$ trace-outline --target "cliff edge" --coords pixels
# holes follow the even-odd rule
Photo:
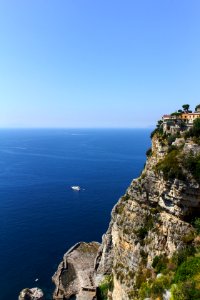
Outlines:
[[[191,135],[180,132],[172,136],[165,133],[161,130],[156,130],[152,135],[152,147],[147,152],[147,159],[145,167],[139,178],[133,180],[126,192],[112,210],[110,226],[103,238],[101,246],[96,248],[94,262],[93,285],[97,288],[96,299],[126,300],[131,299],[162,299],[169,300],[200,299],[200,271],[199,245],[200,221],[199,217],[200,209],[200,142]],[[56,291],[61,290],[63,285],[67,284],[68,278],[63,276],[61,280],[54,280],[56,287],[53,299],[70,299],[66,291],[62,298],[56,297]],[[77,287],[72,294],[77,296]],[[84,261],[85,254],[82,253]]]
[[[152,139],[152,147],[144,169],[140,177],[132,182],[125,194],[113,208],[111,216],[111,220],[108,231],[103,237],[103,241],[96,259],[96,275],[97,285],[101,285],[102,280],[107,275],[113,277],[113,284],[109,299],[117,300],[140,299],[164,299],[161,292],[153,296],[151,292],[146,289],[146,294],[142,295],[141,287],[144,282],[153,282],[162,268],[156,270],[156,263],[166,265],[169,263],[173,264],[173,255],[186,249],[192,250],[196,235],[196,231],[190,221],[197,217],[200,211],[200,189],[199,184],[187,167],[187,160],[193,159],[200,154],[200,146],[196,144],[190,139],[176,138],[172,145],[168,145],[167,140],[158,134],[155,134]]]

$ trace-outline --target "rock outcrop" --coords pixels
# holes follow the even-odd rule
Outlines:
[[[96,295],[96,287],[94,277],[94,262],[100,245],[96,242],[86,243],[82,242],[77,244],[73,247],[64,255],[63,260],[60,264],[57,270],[52,279],[56,286],[56,288],[53,295],[53,299],[57,300],[62,299],[72,299],[73,295],[78,300],[91,300],[95,299]]]
[[[23,289],[20,293],[19,298],[18,296],[18,300],[44,300],[44,295],[42,290],[36,287],[34,288],[30,288],[32,289],[27,288]]]
[[[119,300],[137,299],[138,277],[144,272],[149,273],[149,277],[154,276],[153,272],[152,263],[155,257],[165,256],[171,258],[175,251],[179,251],[192,242],[195,236],[194,229],[187,221],[189,215],[199,212],[200,206],[200,190],[199,185],[192,175],[183,168],[186,178],[184,181],[176,178],[166,180],[161,172],[156,169],[157,164],[165,158],[169,151],[169,147],[161,141],[155,135],[152,141],[152,154],[148,159],[145,167],[140,177],[132,182],[125,194],[114,207],[112,211],[110,226],[107,232],[103,237],[103,241],[98,253],[96,261],[97,286],[106,274],[112,274],[113,278],[113,287],[111,299],[115,300]],[[185,156],[189,152],[193,151],[196,155],[200,153],[200,147],[191,142],[182,144],[180,152]]]
[[[186,158],[192,155],[200,155],[200,147],[191,140],[182,138],[176,139],[173,144],[169,146],[167,140],[155,134],[152,140],[152,146],[151,153],[147,160],[144,170],[139,178],[133,180],[126,192],[120,199],[113,209],[111,216],[111,221],[108,230],[104,236],[101,245],[80,243],[66,253],[63,262],[59,265],[58,270],[52,279],[56,285],[56,289],[54,293],[54,299],[62,299],[64,295],[66,300],[72,295],[77,295],[77,299],[93,299],[81,296],[86,287],[92,288],[98,287],[106,276],[111,276],[113,281],[112,288],[107,295],[108,299],[117,300],[139,299],[138,294],[141,278],[156,278],[156,274],[153,267],[152,267],[155,257],[171,258],[176,252],[186,248],[193,243],[195,236],[195,231],[192,225],[188,221],[193,216],[197,215],[200,211],[200,186],[194,175],[187,169]],[[169,171],[163,163],[166,157],[169,161],[171,168]],[[165,291],[164,298],[168,297],[170,291]]]

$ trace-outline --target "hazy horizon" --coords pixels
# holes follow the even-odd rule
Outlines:
[[[44,129],[75,129],[79,130],[90,129],[109,129],[107,130],[114,129],[145,129],[151,129],[156,127],[152,125],[153,126],[145,127],[0,127],[0,130],[13,129]]]
[[[154,127],[157,121],[163,114],[172,112],[189,102],[193,109],[200,101],[200,92],[199,88],[200,76],[200,42],[199,37],[200,29],[200,2],[196,0],[189,2],[185,0],[171,1],[149,0],[135,1],[128,0],[94,1],[90,0],[48,1],[15,1],[11,0],[0,2],[0,37],[1,41],[0,54],[0,80],[1,84],[0,105],[0,128],[50,127],[69,128],[144,128]]]

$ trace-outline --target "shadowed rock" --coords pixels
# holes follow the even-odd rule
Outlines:
[[[56,288],[53,295],[53,299],[57,300],[66,299],[72,299],[73,295],[77,300],[91,300],[95,299],[96,295],[96,289],[94,277],[94,262],[100,245],[96,242],[86,243],[82,242],[77,244],[73,247],[64,255],[63,260],[59,265],[57,270],[52,279],[56,286]]]
[[[40,289],[36,287],[37,288],[30,288],[32,289],[27,288],[22,290],[19,295],[18,300],[44,300],[44,295],[41,289]]]

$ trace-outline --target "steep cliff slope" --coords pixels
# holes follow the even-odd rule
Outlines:
[[[152,142],[152,148],[147,152],[148,158],[141,176],[133,181],[125,193],[112,210],[111,221],[107,232],[103,237],[102,245],[97,250],[96,258],[92,258],[94,265],[93,281],[92,288],[97,287],[97,299],[127,300],[132,299],[196,300],[200,298],[200,254],[199,247],[200,219],[198,218],[200,210],[200,146],[191,137],[169,136],[158,132],[153,135]],[[79,296],[83,288],[80,284],[76,285],[77,277],[81,283],[81,272],[74,272],[78,274],[70,284],[73,288],[73,294],[68,287],[69,276],[61,276],[67,274],[67,269],[62,267],[62,272],[58,272],[54,280],[56,287],[53,299],[67,299],[71,294]],[[88,254],[84,251],[83,259]]]
[[[149,282],[153,284],[157,275],[162,269],[166,269],[166,265],[171,263],[171,271],[169,266],[168,275],[172,273],[171,277],[175,276],[173,272],[177,267],[174,257],[184,251],[188,251],[188,256],[193,248],[196,231],[192,226],[190,221],[194,219],[198,215],[200,207],[200,190],[198,180],[198,170],[196,165],[198,156],[200,152],[200,147],[190,139],[178,138],[174,141],[173,145],[169,145],[168,138],[158,134],[154,134],[152,141],[152,148],[149,152],[149,156],[145,167],[140,177],[132,182],[125,194],[114,207],[112,211],[111,221],[107,232],[103,237],[103,241],[96,259],[96,277],[97,285],[101,285],[101,282],[106,275],[112,276],[113,280],[112,287],[108,293],[108,298],[115,300],[138,299],[161,299],[169,296],[163,295],[164,289],[159,291],[157,295],[143,286]],[[169,282],[165,285],[169,287],[173,280],[168,278]]]

